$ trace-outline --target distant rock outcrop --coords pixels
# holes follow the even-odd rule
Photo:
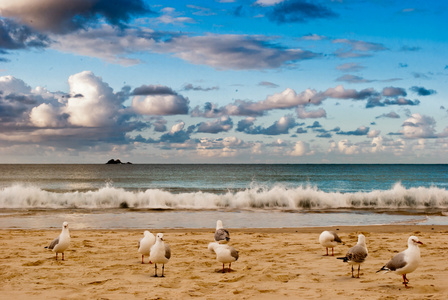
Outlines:
[[[115,159],[111,159],[105,164],[133,164],[130,162],[124,163],[119,159],[113,160]]]

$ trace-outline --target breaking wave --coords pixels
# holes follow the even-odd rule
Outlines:
[[[254,187],[239,191],[230,191],[220,194],[197,191],[195,192],[173,193],[159,189],[150,189],[139,191],[128,191],[124,189],[107,186],[95,191],[57,192],[46,191],[34,186],[14,185],[0,190],[0,208],[17,209],[65,209],[69,208],[92,209],[119,208],[150,209],[220,209],[305,210],[309,211],[325,209],[368,209],[372,211],[386,209],[390,210],[405,209],[448,209],[448,190],[435,187],[429,187],[406,188],[397,182],[391,189],[352,193],[326,192],[310,186],[301,186],[294,188],[287,188],[283,186],[275,186],[270,188]]]

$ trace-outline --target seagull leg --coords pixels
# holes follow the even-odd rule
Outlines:
[[[62,252],[62,259],[64,262],[64,252]]]
[[[326,248],[326,256],[328,256],[329,255],[328,250],[328,248]]]
[[[58,253],[56,251],[56,262],[58,259]]]
[[[231,270],[231,263],[229,263],[229,273]]]
[[[155,264],[155,273],[154,277],[158,277],[157,274],[157,264]]]
[[[225,264],[223,262],[223,273],[225,273],[225,268],[224,270]]]
[[[353,271],[354,271],[353,266],[352,264],[351,268],[352,274],[352,278],[354,278]]]
[[[144,264],[144,255],[142,255],[142,264]]]
[[[332,248],[332,256],[334,256],[334,248]]]
[[[360,265],[358,265],[358,274],[357,278],[359,278],[360,269]]]
[[[160,277],[164,277],[164,265],[163,263],[162,270],[162,276]]]

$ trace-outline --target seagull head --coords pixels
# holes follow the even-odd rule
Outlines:
[[[414,245],[418,246],[419,244],[422,245],[424,244],[420,241],[419,241],[418,237],[414,236],[410,236],[408,240],[408,245]]]
[[[144,236],[149,236],[150,234],[151,233],[147,230],[145,231],[144,232]]]
[[[63,222],[63,228],[68,228],[68,223],[67,222]]]
[[[163,233],[158,233],[157,236],[157,240],[163,241]]]

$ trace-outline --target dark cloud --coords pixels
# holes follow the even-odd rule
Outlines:
[[[27,0],[19,0],[12,2],[0,3],[0,10],[5,17],[14,19],[23,24],[34,28],[41,31],[49,31],[55,33],[68,33],[80,29],[84,29],[103,20],[112,25],[122,27],[134,16],[143,15],[152,13],[143,0],[79,0],[75,1],[43,0],[34,2],[32,5]]]
[[[295,63],[299,61],[321,57],[321,54],[301,49],[290,49],[271,42],[272,38],[260,36],[238,35],[211,35],[190,37],[186,36],[174,37],[167,42],[156,45],[153,50],[160,53],[171,53],[175,56],[194,64],[207,65],[219,69],[247,70],[250,69],[269,69],[283,67]]]
[[[307,130],[303,129],[303,127],[299,127],[298,129],[297,127],[296,133],[301,134],[307,133]]]
[[[369,127],[362,126],[353,131],[346,131],[348,132],[342,131],[338,131],[337,134],[340,135],[345,135],[362,136],[367,135],[367,134],[369,131]]]
[[[5,19],[0,19],[0,54],[6,54],[6,50],[28,49],[33,48],[46,48],[51,44],[51,40],[46,35],[38,33],[28,27],[23,25],[19,25],[11,20]]]
[[[393,112],[386,113],[388,114],[383,114],[379,116],[376,117],[376,119],[383,118],[388,118],[397,119],[401,117],[396,113],[392,111]]]
[[[302,0],[287,0],[279,3],[272,8],[270,8],[266,14],[269,20],[279,23],[301,23],[309,21],[315,19],[325,19],[334,18],[338,16],[337,14],[325,6],[308,1]]]
[[[400,97],[401,98],[393,99],[387,99],[383,101],[380,100],[382,99],[374,98],[370,98],[366,104],[366,108],[381,107],[387,106],[390,105],[396,105],[403,106],[407,105],[411,106],[415,106],[420,104],[420,100],[411,100]]]
[[[323,132],[323,133],[316,135],[316,137],[323,138],[331,138],[332,136],[332,134],[328,132]]]
[[[394,97],[403,96],[403,97],[407,96],[405,89],[397,87],[385,87],[384,89],[383,87],[382,95],[388,97]]]
[[[199,86],[194,86],[191,84],[186,84],[183,88],[184,91],[191,91],[189,90],[198,91],[206,91],[219,90],[219,87],[215,86],[216,87],[210,87],[206,88]]]
[[[170,88],[166,86],[156,85],[143,85],[133,90],[132,95],[138,96],[157,95],[177,95],[177,93]]]
[[[437,93],[436,91],[431,89],[427,89],[423,87],[414,86],[410,88],[410,90],[416,93],[420,96],[427,96],[432,95]]]
[[[274,122],[274,124],[266,128],[259,126],[253,126],[253,121],[255,120],[247,119],[245,122],[239,121],[237,131],[243,132],[248,134],[257,135],[259,134],[272,135],[288,134],[290,129],[298,125],[297,124],[292,116],[288,115],[283,117],[278,121]]]
[[[197,125],[197,132],[205,133],[218,134],[216,133],[227,132],[233,128],[233,123],[230,117],[223,117],[210,122],[201,122],[201,123]]]
[[[322,128],[322,126],[318,121],[314,121],[316,122],[313,122],[313,124],[309,126],[306,127],[312,129],[318,128]]]

